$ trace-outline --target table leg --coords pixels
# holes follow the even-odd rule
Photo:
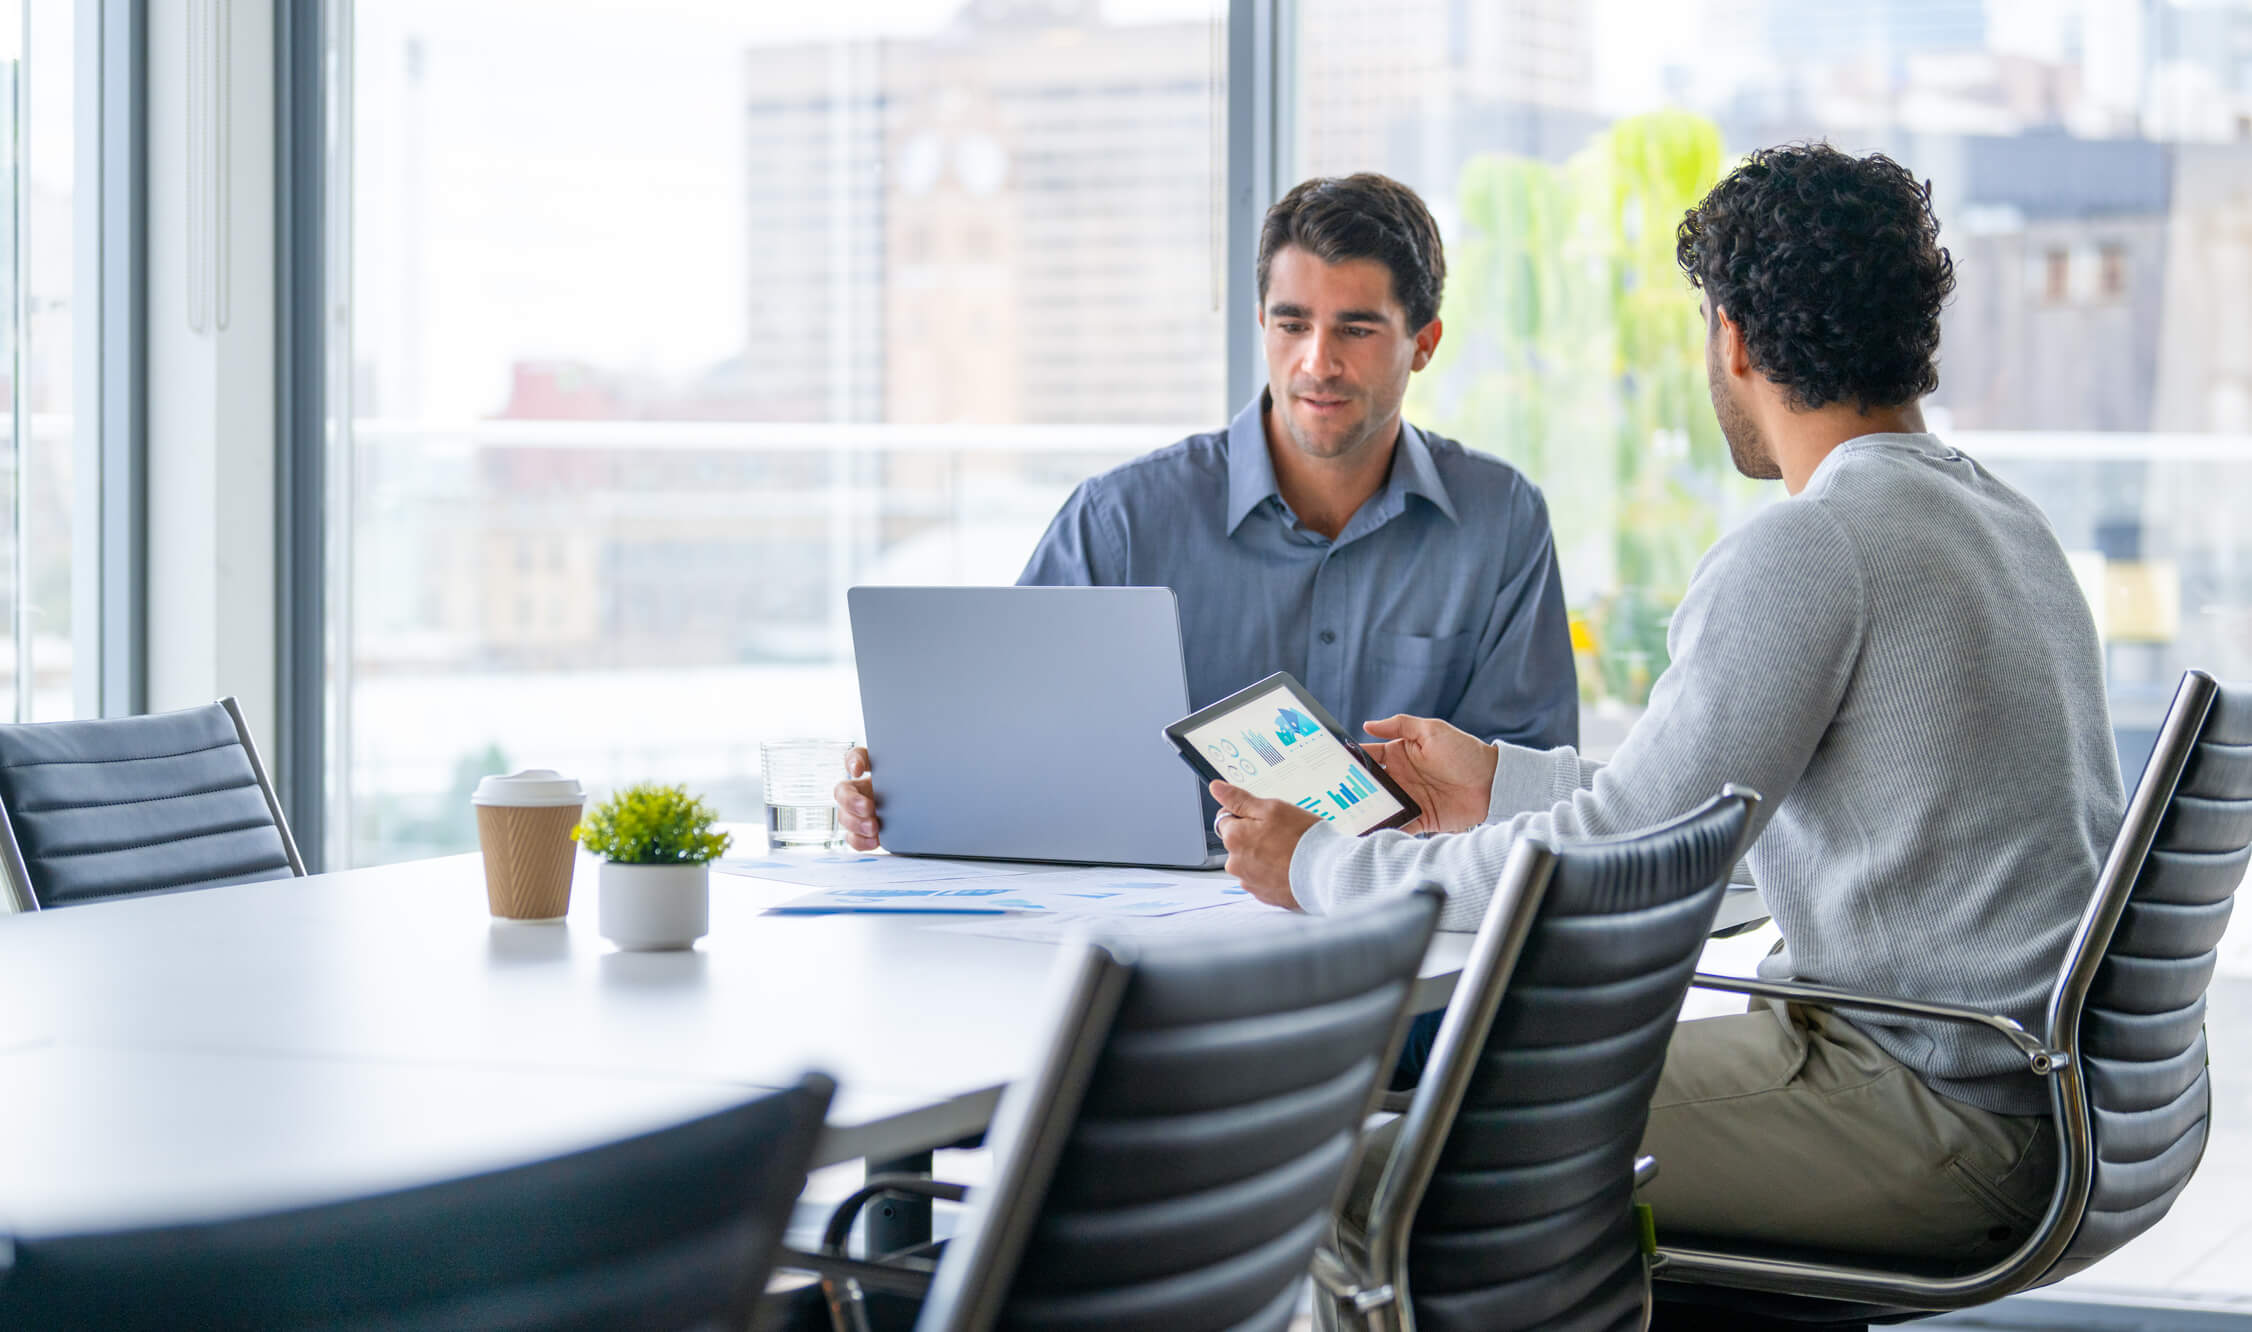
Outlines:
[[[926,1243],[932,1238],[931,1224],[932,1204],[927,1198],[881,1197],[871,1201],[862,1213],[867,1254],[872,1258]],[[926,1151],[886,1160],[869,1159],[865,1165],[865,1177],[891,1173],[904,1173],[928,1176],[933,1168],[933,1153]]]

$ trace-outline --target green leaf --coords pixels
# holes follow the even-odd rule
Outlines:
[[[622,787],[587,813],[571,834],[583,848],[610,861],[627,864],[705,864],[723,855],[732,843],[731,835],[711,831],[717,813],[701,798],[690,796],[682,786],[643,783]]]

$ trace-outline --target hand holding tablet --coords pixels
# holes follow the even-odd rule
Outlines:
[[[1421,808],[1288,673],[1278,672],[1167,727],[1164,733],[1189,764],[1209,780],[1222,780],[1260,797],[1287,801],[1331,823],[1338,831],[1353,835],[1409,824],[1421,815]]]

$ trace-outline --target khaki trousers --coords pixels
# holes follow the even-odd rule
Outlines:
[[[1998,1258],[2018,1246],[2046,1209],[2058,1167],[2052,1122],[2047,1118],[1999,1115],[1941,1097],[1849,1023],[1818,1011],[1757,1001],[1750,1013],[1682,1022],[1675,1031],[1653,1100],[1642,1152],[1656,1156],[1659,1175],[1638,1197],[1652,1206],[1660,1238],[1691,1234],[1899,1256]],[[1358,1255],[1364,1240],[1369,1203],[1396,1138],[1397,1120],[1371,1131],[1338,1231],[1341,1245]]]
[[[2058,1169],[2053,1123],[2048,1117],[1999,1115],[1938,1095],[1849,1022],[1823,1011],[1758,1002],[1750,1013],[1682,1022],[1674,1035],[1653,1101],[1642,1150],[1658,1159],[1658,1176],[1639,1196],[1652,1207],[1661,1237],[1682,1232],[1898,1256],[1993,1258],[2015,1249],[2045,1212]]]

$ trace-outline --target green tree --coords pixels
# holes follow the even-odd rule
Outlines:
[[[1594,672],[1583,672],[1583,692],[1640,704],[1666,661],[1663,630],[1697,560],[1715,538],[1727,513],[1751,498],[1735,476],[1707,394],[1697,303],[1673,260],[1677,220],[1717,181],[1724,155],[1717,125],[1693,114],[1669,111],[1622,119],[1561,165],[1514,156],[1484,155],[1466,162],[1458,181],[1459,224],[1450,242],[1445,337],[1429,371],[1413,382],[1411,418],[1511,459],[1542,487],[1548,498],[1576,616],[1592,640]]]

